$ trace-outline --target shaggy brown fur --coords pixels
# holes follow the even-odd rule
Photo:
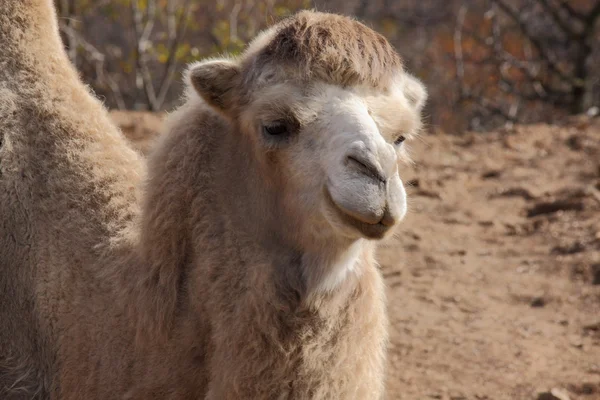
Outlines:
[[[286,66],[305,79],[317,79],[334,84],[345,86],[366,83],[376,88],[389,86],[402,66],[400,57],[384,37],[361,23],[343,16],[303,11],[278,24],[268,44],[256,54],[256,64],[251,68],[261,70],[266,65]]]
[[[109,120],[105,110],[80,81],[61,46],[51,0],[0,0],[0,267],[0,398],[5,399],[37,398],[70,399],[373,399],[381,397],[386,326],[381,278],[373,260],[373,246],[365,246],[359,259],[363,274],[345,280],[334,292],[313,292],[305,274],[306,258],[294,235],[308,222],[291,219],[288,208],[292,203],[275,168],[269,175],[253,150],[252,138],[239,134],[235,119],[225,119],[190,92],[188,102],[172,116],[170,128],[149,160],[148,180],[142,161]],[[279,43],[258,50],[261,59],[270,51],[276,59],[290,51],[300,60],[345,84],[373,76],[372,85],[385,81],[385,64],[400,65],[386,42],[363,26],[340,17],[303,13],[283,23]],[[326,68],[326,60],[302,53],[316,41],[325,44],[346,52],[338,76]],[[212,102],[217,109],[227,107],[227,90],[221,86]],[[356,52],[372,56],[369,69],[355,57]],[[286,35],[298,43],[296,50],[284,43]],[[342,36],[358,42],[342,41]]]
[[[60,41],[51,0],[0,0],[0,136],[2,140],[0,153],[0,322],[0,399],[46,398],[68,390],[68,384],[60,379],[62,374],[73,373],[73,383],[82,384],[89,368],[72,360],[66,356],[71,347],[80,347],[78,342],[87,341],[94,346],[95,325],[104,325],[103,314],[114,307],[114,301],[97,302],[98,293],[105,292],[113,283],[96,279],[102,254],[120,230],[131,223],[138,211],[136,189],[144,170],[141,158],[129,148],[120,132],[111,124],[104,108],[89,93],[68,61]],[[108,352],[109,346],[96,351]]]

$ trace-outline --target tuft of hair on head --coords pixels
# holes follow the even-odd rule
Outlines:
[[[263,65],[287,66],[299,72],[302,78],[308,79],[315,78],[331,83],[343,86],[365,84],[378,88],[387,86],[403,68],[401,58],[385,37],[363,24],[347,16],[305,10],[297,13],[278,23],[274,28],[271,37],[257,53],[254,68],[259,68]]]

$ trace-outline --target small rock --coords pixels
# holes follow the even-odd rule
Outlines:
[[[415,240],[419,241],[420,239],[421,241],[421,236],[413,232],[414,233],[409,233],[408,235]]]
[[[537,396],[537,400],[570,400],[570,399],[569,395],[565,392],[559,389],[554,388],[549,391],[540,392]]]
[[[533,298],[530,304],[531,307],[538,308],[543,307],[545,306],[547,302],[546,301],[543,297],[540,296],[538,297]]]
[[[518,228],[514,225],[509,223],[503,223],[503,224],[506,229],[506,235],[510,236],[514,236],[518,234],[519,232]]]
[[[498,170],[490,170],[485,172],[481,175],[482,179],[498,178],[502,173],[502,171]]]
[[[574,254],[582,252],[586,250],[585,246],[580,241],[576,241],[574,242],[569,244],[563,245],[559,245],[552,248],[551,253],[554,254],[567,255]]]
[[[431,190],[419,189],[413,193],[415,196],[419,196],[432,198],[437,199],[441,199],[441,195],[440,194],[436,192]]]
[[[586,368],[586,372],[592,374],[599,374],[600,372],[600,364],[591,364]]]
[[[504,189],[491,196],[492,198],[499,197],[521,197],[526,200],[533,200],[536,198],[528,189],[521,187],[512,187],[510,188]]]
[[[594,394],[596,393],[599,386],[599,385],[587,382],[581,385],[579,389],[580,393],[584,395],[589,395]]]
[[[406,251],[410,251],[412,252],[420,250],[418,245],[413,243],[414,244],[408,244],[404,246],[404,248]]]
[[[600,392],[600,383],[583,382],[585,383],[573,384],[568,385],[569,391],[574,394],[587,396],[595,394]]]
[[[547,202],[542,202],[538,203],[527,211],[527,217],[530,218],[540,215],[548,214],[552,214],[561,211],[581,211],[585,208],[583,202],[579,201],[571,201],[557,200],[559,201]]]
[[[587,333],[592,332],[600,332],[600,321],[597,322],[589,324],[583,326],[583,330]]]
[[[574,335],[570,337],[570,343],[573,347],[581,349],[582,347],[583,349],[583,342],[581,337]]]
[[[578,136],[577,135],[573,135],[567,139],[566,143],[569,148],[574,151],[578,151],[582,149],[583,147],[582,143],[582,139]]]

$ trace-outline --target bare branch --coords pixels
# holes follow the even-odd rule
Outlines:
[[[238,17],[241,10],[241,2],[238,0],[236,0],[235,4],[230,13],[230,42],[233,41],[237,41],[238,39]]]
[[[600,0],[595,4],[595,5],[584,18],[585,24],[586,26],[584,35],[589,34],[593,28],[596,22],[596,21],[600,16]]]
[[[484,65],[484,64],[496,66],[506,80],[507,66],[516,68],[524,74],[527,78],[529,83],[533,85],[536,89],[541,100],[549,95],[556,96],[566,96],[570,93],[551,87],[538,76],[538,70],[534,61],[526,61],[520,60],[508,52],[503,48],[499,30],[499,25],[495,19],[493,19],[492,34],[489,38],[490,42],[471,31],[463,31],[472,39],[482,46],[487,46],[491,44],[491,47],[493,52],[492,57],[485,60],[468,60],[470,64]]]
[[[110,75],[105,72],[104,64],[105,62],[105,55],[88,42],[71,27],[62,21],[59,21],[59,29],[74,40],[77,45],[81,46],[81,47],[89,57],[91,62],[95,67],[96,74],[99,81],[104,83],[108,86],[119,109],[126,109],[126,105],[119,86]]]
[[[495,4],[518,25],[519,28],[536,49],[550,70],[554,72],[560,79],[574,86],[580,86],[582,83],[562,71],[558,64],[558,62],[541,41],[529,30],[527,23],[518,12],[514,10],[502,0],[490,0]]]
[[[151,35],[155,24],[156,12],[156,0],[148,0],[146,10],[146,22],[144,28],[140,37],[140,41],[145,45],[149,42],[150,35]],[[169,3],[173,3],[170,0]]]
[[[169,36],[168,57],[165,65],[165,69],[161,80],[159,92],[154,106],[158,110],[164,102],[169,89],[174,79],[177,65],[177,49],[183,38],[187,27],[188,20],[187,18],[192,4],[191,0],[184,0],[181,12],[176,22],[175,19],[175,12],[174,8],[170,8],[169,13]],[[173,0],[170,0],[169,4],[173,3]]]
[[[521,110],[536,104],[551,106],[547,110],[573,108],[573,104],[577,102],[577,82],[586,80],[575,75],[575,70],[564,71],[556,58],[547,58],[556,46],[572,46],[581,50],[582,43],[567,33],[565,42],[547,42],[536,34],[526,9],[517,11],[501,0],[492,0],[492,7],[485,15],[491,22],[489,33],[481,33],[476,31],[486,32],[485,28],[477,28],[473,31],[465,28],[464,4],[459,10],[454,33],[454,61],[456,65],[456,76],[459,87],[459,101],[470,107],[471,123],[495,124],[500,120],[515,122],[522,119]],[[505,50],[506,32],[504,23],[500,18],[500,11],[508,17],[509,21],[519,26],[523,40],[524,59]],[[477,69],[490,74],[492,85],[483,82],[466,87],[465,78],[472,71]],[[477,46],[467,52],[463,47],[463,40],[468,37],[471,45]],[[477,118],[478,112],[493,118]],[[547,6],[556,7],[552,0],[548,0]],[[531,53],[531,46],[535,49],[535,57]],[[567,65],[572,66],[573,62],[569,61]],[[568,18],[562,14],[560,18]],[[544,7],[545,13],[550,12]]]
[[[561,8],[567,12],[570,17],[575,18],[581,21],[585,20],[585,15],[582,14],[570,6],[572,5],[569,4],[569,0],[560,0],[560,4]]]
[[[555,7],[550,4],[548,0],[537,0],[548,13],[549,13],[553,20],[569,38],[573,39],[577,39],[580,33],[578,32],[562,18],[559,11]]]
[[[571,94],[566,93],[562,96],[545,92],[540,88],[536,88],[538,82],[534,83],[533,85],[532,91],[528,91],[518,86],[517,83],[509,79],[505,76],[502,76],[498,86],[504,93],[513,95],[517,98],[531,102],[537,102],[550,103],[554,105],[567,107],[570,103],[568,98]]]
[[[153,109],[156,102],[156,95],[151,75],[146,62],[146,58],[149,38],[154,24],[155,13],[151,16],[148,12],[148,19],[144,24],[143,15],[139,7],[137,0],[130,0],[134,31],[136,42],[135,50],[134,54],[136,62],[136,66],[142,82],[148,105]],[[148,10],[155,9],[155,0],[148,0]]]
[[[506,120],[512,122],[516,122],[516,116],[511,114],[510,112],[507,112],[501,107],[491,100],[484,96],[479,94],[475,94],[468,91],[465,91],[462,95],[464,100],[471,101],[475,105],[481,109],[493,114],[500,116]]]
[[[464,61],[462,43],[462,38],[464,23],[465,18],[467,9],[464,3],[460,8],[458,13],[456,25],[454,33],[454,47],[456,70],[457,78],[461,87],[464,81]]]
[[[64,24],[70,27],[73,27],[73,18],[75,14],[75,4],[74,0],[61,0],[60,8],[61,14],[61,19],[65,20]],[[67,48],[67,52],[70,60],[75,66],[77,63],[77,50],[76,39],[70,33],[63,32],[66,36]]]

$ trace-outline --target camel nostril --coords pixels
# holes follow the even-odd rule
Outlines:
[[[347,158],[347,162],[352,165],[364,174],[377,180],[382,182],[386,181],[382,174],[376,166],[368,160],[361,158],[357,157],[354,155],[348,155]]]
[[[397,218],[390,212],[389,208],[386,207],[382,218],[380,222],[383,226],[391,227],[395,225],[397,221]]]

